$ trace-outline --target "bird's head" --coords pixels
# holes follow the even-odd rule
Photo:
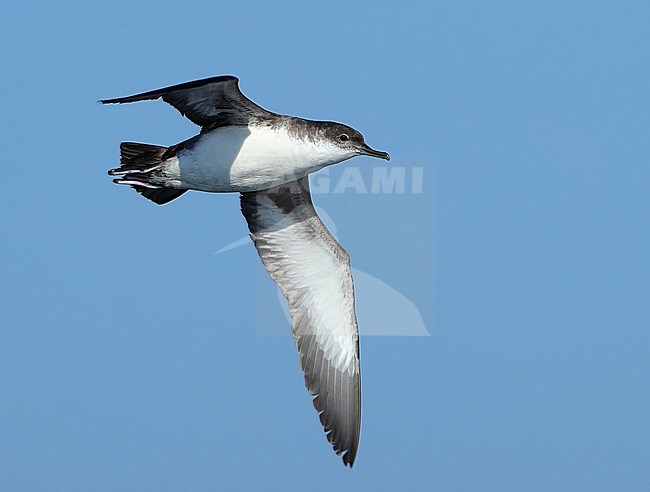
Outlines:
[[[365,155],[382,159],[390,160],[389,154],[385,152],[373,149],[366,143],[362,134],[353,128],[339,123],[328,123],[324,133],[326,140],[344,155],[346,159],[360,155]]]

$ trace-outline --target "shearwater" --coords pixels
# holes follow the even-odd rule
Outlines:
[[[371,149],[357,130],[340,123],[310,120],[273,113],[257,105],[242,94],[235,76],[219,76],[177,85],[136,95],[99,101],[103,103],[127,103],[161,98],[202,128],[198,135],[171,147],[129,142],[120,143],[120,167],[109,171],[115,183],[129,185],[145,197],[158,204],[164,204],[191,190],[210,192],[240,192],[241,208],[259,255],[268,272],[288,300],[291,316],[291,330],[295,339],[306,384],[330,443],[346,465],[352,466],[356,457],[359,439],[361,414],[359,335],[354,305],[354,289],[348,254],[327,230],[314,209],[309,188],[308,174],[361,154],[390,160],[388,153]]]

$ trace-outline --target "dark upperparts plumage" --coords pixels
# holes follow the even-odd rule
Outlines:
[[[161,98],[174,107],[183,115],[199,126],[203,127],[204,131],[222,126],[235,125],[247,125],[252,121],[272,118],[279,115],[268,111],[253,102],[241,93],[238,84],[238,79],[233,76],[218,76],[171,86],[130,96],[101,100],[102,104],[128,103]]]
[[[363,142],[363,136],[356,130],[344,124],[328,121],[317,121],[282,115],[268,111],[250,100],[240,91],[237,77],[227,75],[207,78],[124,97],[101,100],[101,104],[122,104],[162,98],[166,102],[173,106],[183,115],[202,128],[203,133],[216,128],[231,125],[246,125],[251,123],[264,124],[276,124],[285,126],[291,135],[297,138],[314,140],[321,139],[335,139],[344,132],[352,141]]]

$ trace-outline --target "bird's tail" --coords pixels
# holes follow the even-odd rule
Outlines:
[[[131,142],[122,142],[120,146],[120,167],[107,171],[110,176],[122,176],[113,180],[117,184],[129,185],[146,198],[160,205],[164,204],[182,195],[187,189],[167,188],[157,183],[153,178],[162,165],[167,147]]]

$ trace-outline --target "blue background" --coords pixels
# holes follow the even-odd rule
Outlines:
[[[0,489],[9,491],[276,490],[644,490],[650,482],[649,355],[650,295],[650,144],[650,5],[646,2],[326,2],[5,2],[0,3],[1,112],[0,371]],[[305,390],[291,337],[260,335],[252,286],[258,285],[259,261],[251,245],[215,257],[214,251],[246,233],[236,197],[191,193],[166,207],[156,207],[129,190],[113,186],[104,172],[118,162],[118,141],[131,140],[170,145],[194,134],[197,129],[162,102],[104,108],[94,101],[227,72],[241,77],[244,93],[271,110],[312,118],[340,120],[362,130],[371,146],[389,151],[403,165],[429,159],[424,193],[436,207],[426,211],[416,196],[343,194],[321,196],[355,265],[391,284],[420,307],[432,337],[363,337],[362,346],[364,410],[361,446],[354,470],[345,469],[325,440]],[[360,158],[342,166],[376,163]]]

